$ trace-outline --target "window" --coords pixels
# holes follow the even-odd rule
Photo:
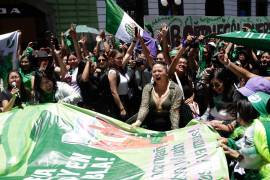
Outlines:
[[[136,11],[136,8],[139,8],[141,10],[142,6],[144,8],[144,12],[143,10],[144,15],[148,15],[148,0],[116,0],[117,4],[126,12],[133,18],[135,19],[136,13],[137,12],[139,11]]]
[[[184,4],[183,0],[181,1],[183,2],[179,5],[176,5],[174,1],[175,0],[166,0],[168,1],[168,5],[167,6],[163,6],[161,3],[161,0],[158,0],[159,6],[159,15],[184,15],[183,4]]]
[[[267,8],[268,5],[267,0],[256,0],[256,16],[267,16],[267,10],[268,6]]]
[[[251,16],[251,0],[238,0],[237,2],[238,16]]]
[[[206,0],[205,7],[205,15],[208,16],[224,16],[224,1],[222,0]]]
[[[144,15],[148,15],[148,0],[116,0],[117,4],[133,19],[141,26],[143,27],[143,19]],[[141,10],[143,6],[144,11],[141,11]]]

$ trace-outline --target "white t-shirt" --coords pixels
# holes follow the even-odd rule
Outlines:
[[[119,86],[118,84],[117,91],[119,95],[127,95],[129,90],[128,83],[130,79],[130,78],[126,72],[124,75],[120,73],[119,72],[120,79]],[[109,74],[113,72],[113,71],[116,72],[116,70],[112,69],[110,71],[109,69]]]
[[[71,83],[71,87],[78,93],[80,93],[80,89],[77,81],[78,67],[76,67],[73,72],[72,75]]]

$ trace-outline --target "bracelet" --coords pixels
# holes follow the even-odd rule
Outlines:
[[[137,43],[137,41],[135,40],[131,41],[134,43]]]

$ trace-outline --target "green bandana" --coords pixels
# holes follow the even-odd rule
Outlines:
[[[252,104],[253,107],[258,111],[260,115],[268,115],[267,109],[266,108],[268,100],[269,102],[270,96],[270,95],[263,92],[258,92],[248,97],[248,99]]]

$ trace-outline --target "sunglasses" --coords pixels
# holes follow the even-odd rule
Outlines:
[[[106,59],[98,59],[97,62],[102,62],[100,61],[106,62]]]

